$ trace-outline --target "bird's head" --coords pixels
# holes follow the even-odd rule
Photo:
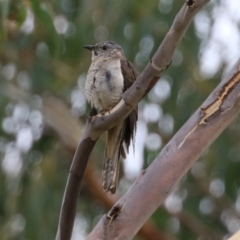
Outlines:
[[[104,41],[106,42],[101,42],[94,45],[85,45],[84,48],[85,48],[92,51],[92,60],[94,60],[98,58],[107,57],[119,57],[123,56],[123,50],[120,45],[112,41]]]

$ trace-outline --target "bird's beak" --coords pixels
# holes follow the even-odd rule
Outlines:
[[[92,50],[94,49],[94,45],[86,45],[82,47],[86,49],[93,51]]]

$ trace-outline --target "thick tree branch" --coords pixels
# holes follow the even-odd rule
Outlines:
[[[153,162],[138,178],[129,190],[115,205],[120,210],[114,221],[109,222],[109,213],[103,217],[87,239],[131,239],[142,225],[161,204],[174,188],[179,181],[204,151],[219,135],[230,123],[238,114],[240,110],[240,59],[230,73],[218,86],[201,106],[185,124],[175,135]]]
[[[79,194],[82,180],[86,169],[89,156],[96,142],[88,138],[83,135],[78,146],[73,159],[68,178],[65,191],[61,210],[60,219],[57,235],[56,239],[71,239],[72,230],[74,223],[75,218],[78,199]],[[81,161],[76,160],[81,158]]]
[[[123,98],[115,108],[111,110],[111,114],[106,116],[96,117],[89,121],[85,130],[74,157],[68,179],[63,201],[56,240],[67,240],[71,238],[71,234],[76,211],[76,204],[83,174],[84,174],[88,158],[97,140],[101,134],[124,120],[128,116],[131,111],[153,86],[159,78],[160,74],[169,66],[174,51],[176,46],[183,36],[191,21],[194,16],[209,0],[197,0],[190,6],[187,4],[184,5],[176,17],[172,27],[153,58],[133,85],[123,94]],[[112,220],[118,213],[118,211],[124,210],[116,205],[108,217]],[[133,237],[141,226],[135,225],[137,226],[133,232]],[[103,239],[107,239],[108,233],[104,232]],[[91,239],[97,239],[96,236]],[[114,237],[110,237],[109,239],[114,239]],[[122,239],[129,239],[128,237]],[[125,205],[121,205],[122,208]]]
[[[240,237],[240,231],[238,231],[231,237],[227,239],[229,240],[238,240]]]
[[[79,137],[82,133],[83,123],[73,118],[69,109],[61,100],[51,97],[44,97],[43,100],[42,112],[44,113],[44,118],[48,126],[52,128],[60,138],[65,146],[71,153],[74,152],[77,146]],[[85,176],[84,176],[87,188],[90,192],[94,198],[101,202],[105,209],[109,210],[116,202],[118,198],[114,195],[110,194],[107,194],[104,192],[98,177],[94,174],[95,168],[90,163],[86,170]],[[166,240],[164,239],[173,240],[177,240],[177,238],[173,236],[168,235],[168,236],[159,229],[158,230],[149,219],[140,230],[139,234],[143,239],[152,240]]]
[[[74,153],[77,147],[80,136],[83,134],[82,129],[84,128],[85,124],[72,116],[68,106],[61,100],[51,96],[49,97],[43,96],[42,98],[43,100],[42,111],[44,115],[44,121],[46,122],[46,126],[52,128],[59,138],[63,143],[65,148],[72,153]],[[87,188],[90,189],[92,195],[98,200],[100,200],[104,207],[108,210],[115,204],[117,200],[116,196],[110,194],[106,194],[103,189],[99,180],[93,172],[96,172],[93,168],[90,163],[87,168],[84,178],[85,178]],[[149,219],[142,227],[139,231],[138,235],[139,234],[141,238],[149,240],[159,240],[157,239],[166,240],[164,239],[173,240],[177,240],[177,238],[173,236],[168,235],[166,236],[161,230],[156,228],[152,222]],[[6,84],[2,84],[2,90],[6,96],[17,101],[27,100],[31,97],[28,93],[12,84],[8,83]]]

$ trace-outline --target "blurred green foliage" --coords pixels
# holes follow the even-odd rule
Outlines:
[[[108,39],[116,41],[124,48],[126,57],[135,64],[137,71],[141,72],[165,36],[184,1],[143,1],[69,0],[50,1],[38,0],[1,0],[0,5],[1,20],[0,41],[0,117],[1,123],[0,134],[0,235],[3,240],[54,239],[56,231],[62,198],[72,154],[49,128],[41,113],[41,104],[44,96],[55,96],[65,101],[76,116],[85,121],[89,109],[83,101],[79,107],[74,96],[74,90],[82,96],[84,83],[91,56],[82,46]],[[194,231],[199,225],[191,226],[191,219],[184,219],[181,214],[190,213],[204,226],[221,236],[227,236],[239,227],[240,204],[239,191],[240,177],[239,118],[226,130],[206,152],[181,182],[174,195],[173,203],[180,206],[177,212],[167,203],[153,214],[152,220],[160,230],[179,239],[206,239]],[[144,146],[143,153],[145,169],[171,137],[185,122],[220,81],[224,63],[210,79],[204,79],[199,70],[199,58],[203,41],[197,36],[195,26],[192,24],[177,49],[171,65],[163,77],[169,89],[169,96],[161,95],[161,89],[155,88],[140,104],[140,120],[148,130],[148,135],[155,132],[163,143],[154,148]],[[86,226],[81,232],[90,231],[100,217],[105,211],[99,201],[93,198],[83,186],[82,194],[84,201],[79,203],[79,218]],[[152,104],[163,111],[156,120],[147,120],[143,110]],[[101,171],[101,161],[96,157],[103,153],[104,144],[99,142],[93,155]],[[216,1],[204,9],[209,15],[219,3]],[[173,120],[173,126],[168,122],[163,126],[159,124],[167,115]],[[166,130],[168,123],[170,130]]]

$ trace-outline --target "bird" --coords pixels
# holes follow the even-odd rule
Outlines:
[[[134,82],[136,80],[137,74],[133,66],[124,55],[122,47],[118,44],[112,41],[97,42],[95,45],[85,45],[84,48],[89,50],[92,52],[91,63],[86,77],[85,88],[85,95],[87,100],[91,105],[92,108],[90,112],[90,117],[99,114],[103,114],[114,108],[121,99],[123,94]],[[134,143],[138,116],[138,108],[136,105],[125,120],[107,131],[106,143],[103,163],[102,176],[102,184],[104,191],[114,194],[118,185],[120,164],[121,156],[124,160],[128,152],[131,141]]]

